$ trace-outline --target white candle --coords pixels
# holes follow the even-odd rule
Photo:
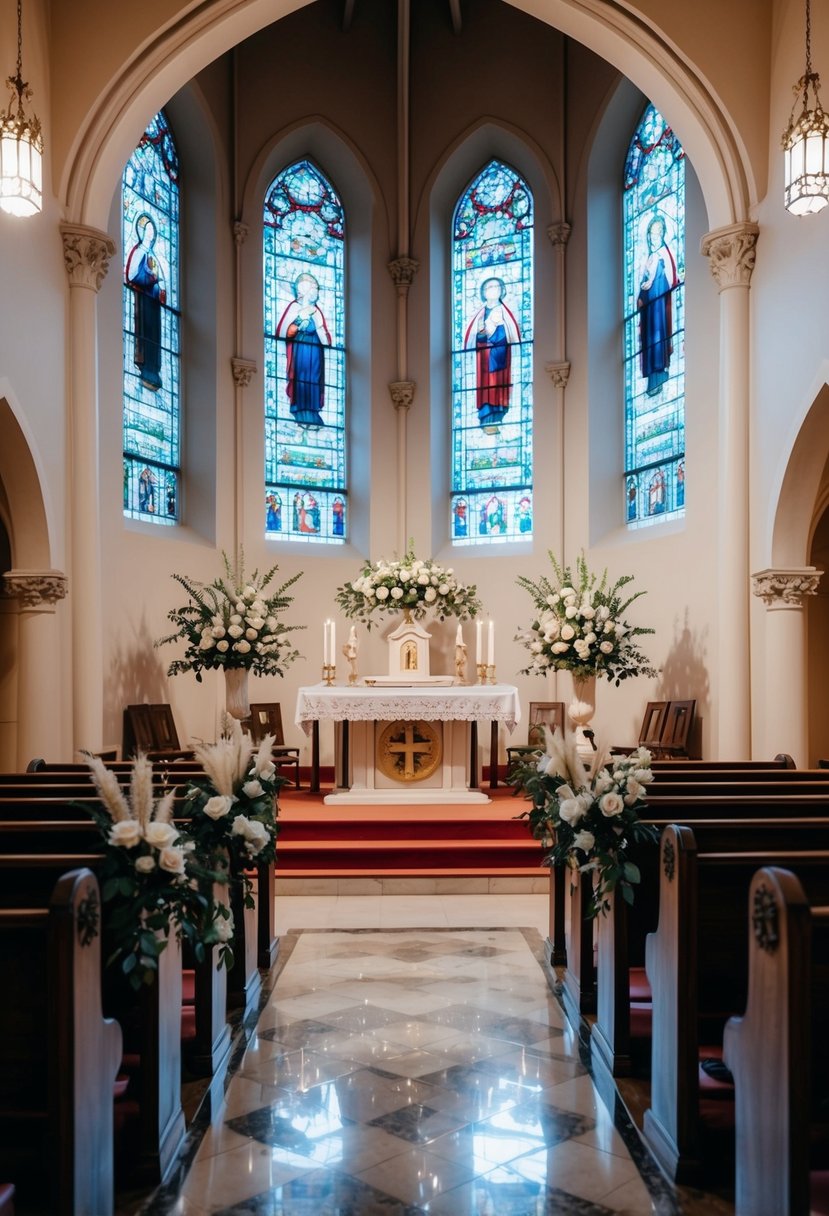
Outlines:
[[[483,663],[482,642],[483,623],[479,619],[476,623],[476,660],[479,665]]]
[[[494,666],[494,622],[491,618],[488,623],[487,654],[487,666]]]
[[[330,656],[329,645],[330,639],[329,628],[330,622],[327,618],[324,622],[323,631],[323,664],[327,666],[330,662]]]
[[[462,628],[459,623],[457,627],[456,638],[456,646],[463,645],[463,633]]]
[[[330,620],[330,659],[329,661],[332,666],[336,664],[336,629],[335,620]]]
[[[349,638],[349,644],[353,644],[356,643],[356,628],[353,624],[350,629]]]

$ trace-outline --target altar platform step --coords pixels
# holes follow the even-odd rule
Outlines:
[[[511,891],[546,890],[547,872],[541,865],[542,849],[529,835],[526,821],[516,818],[527,804],[511,796],[511,791],[494,791],[491,803],[468,807],[454,805],[324,806],[321,795],[281,793],[276,873],[278,887],[287,893],[299,880],[307,883],[381,880],[391,893],[395,880],[418,881],[423,889],[435,889],[428,881],[465,880],[451,889],[489,891],[496,880],[509,881]]]

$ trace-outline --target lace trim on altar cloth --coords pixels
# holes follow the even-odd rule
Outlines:
[[[388,721],[420,719],[430,721],[475,721],[482,720],[503,722],[511,732],[520,718],[520,709],[516,693],[505,693],[496,697],[475,694],[444,696],[437,694],[404,697],[397,695],[350,695],[346,692],[334,694],[326,693],[319,694],[301,689],[297,702],[296,723],[309,734],[313,720]]]

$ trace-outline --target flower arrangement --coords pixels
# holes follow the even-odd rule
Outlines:
[[[154,798],[152,763],[141,755],[134,762],[128,797],[115,776],[98,758],[88,757],[91,775],[102,805],[84,804],[101,832],[105,853],[100,871],[101,895],[105,910],[105,936],[110,948],[107,964],[119,963],[121,971],[135,990],[154,982],[160,954],[167,947],[171,925],[179,939],[189,941],[199,962],[204,959],[208,947],[219,944],[219,965],[232,965],[230,910],[203,893],[204,888],[224,879],[206,866],[193,841],[186,838],[172,821],[174,790],[156,802]]]
[[[581,873],[593,871],[597,874],[590,914],[594,916],[609,907],[607,896],[618,888],[627,903],[633,903],[633,886],[640,881],[640,871],[629,855],[630,846],[657,841],[656,827],[639,819],[652,778],[650,752],[642,747],[625,757],[613,758],[598,751],[587,769],[576,749],[574,735],[545,729],[545,752],[538,758],[515,767],[509,780],[523,790],[534,806],[526,814],[532,836],[551,849],[544,859],[547,864],[564,864]]]
[[[606,569],[600,579],[589,571],[583,554],[576,560],[575,573],[568,567],[562,568],[550,551],[555,581],[543,576],[536,581],[521,576],[517,583],[531,595],[537,613],[529,626],[515,637],[526,646],[532,657],[522,674],[541,674],[550,669],[569,669],[577,679],[602,676],[617,684],[629,677],[659,675],[635,640],[639,636],[655,633],[653,629],[629,624],[625,619],[627,609],[644,591],[627,595],[622,592],[632,581],[632,576],[626,574],[610,585]]]
[[[240,723],[229,715],[225,715],[222,735],[215,744],[195,746],[194,752],[206,776],[192,779],[186,787],[182,814],[189,821],[187,834],[213,871],[227,870],[228,864],[233,875],[242,875],[245,902],[252,906],[251,890],[243,872],[252,862],[271,863],[275,858],[275,844],[278,831],[276,796],[285,779],[277,774],[272,758],[273,736],[266,736],[255,751],[251,736],[242,730]]]
[[[244,574],[244,559],[241,553],[233,566],[223,552],[225,576],[207,585],[178,574],[171,575],[186,591],[191,600],[183,607],[170,610],[166,616],[177,626],[175,632],[156,641],[155,645],[160,646],[180,640],[187,642],[184,659],[173,660],[167,672],[170,676],[189,671],[195,672],[197,681],[201,681],[201,669],[226,668],[246,668],[258,675],[280,675],[300,655],[286,635],[301,626],[286,625],[277,619],[294,600],[286,592],[301,575],[301,571],[274,590],[267,591],[278,568],[274,566],[262,576],[255,570],[248,580]]]
[[[466,620],[473,618],[482,607],[474,585],[466,587],[456,578],[452,568],[446,568],[431,560],[418,560],[411,545],[403,559],[388,562],[383,559],[365,565],[358,578],[337,589],[336,601],[346,616],[359,619],[371,628],[373,613],[408,611],[414,619],[422,619],[431,609],[441,621],[451,616]]]

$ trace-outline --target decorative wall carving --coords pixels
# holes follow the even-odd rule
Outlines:
[[[412,406],[415,388],[415,382],[409,381],[397,381],[389,383],[389,389],[392,402],[396,410],[405,409],[407,410]]]
[[[709,259],[709,268],[721,291],[727,288],[738,286],[749,287],[756,258],[756,246],[760,228],[754,223],[746,222],[732,225],[712,231],[702,238],[701,253]]]
[[[71,287],[82,287],[98,292],[108,272],[110,260],[116,252],[115,243],[107,234],[96,229],[82,225],[63,223],[60,227],[63,243],[65,266]]]
[[[17,599],[21,609],[39,609],[43,611],[54,611],[55,604],[67,595],[68,587],[66,575],[57,570],[39,571],[11,570],[3,578],[3,589],[6,596]]]
[[[239,247],[244,243],[250,231],[249,226],[241,221],[238,220],[233,222],[233,235],[235,246]]]
[[[769,610],[797,607],[802,608],[805,596],[816,595],[818,584],[823,572],[813,567],[793,568],[766,569],[752,575],[754,594],[761,598]]]
[[[250,385],[253,375],[257,373],[258,369],[255,360],[246,359],[234,356],[231,359],[233,377],[236,387],[241,388],[246,388]]]
[[[565,389],[568,383],[571,366],[570,362],[549,362],[545,364],[545,369],[551,377],[553,384],[556,389]]]
[[[419,267],[419,260],[405,256],[391,260],[388,264],[389,273],[399,292],[406,292],[412,283]]]
[[[563,252],[567,245],[572,231],[572,226],[568,223],[564,221],[552,224],[547,229],[547,234],[554,248]]]

